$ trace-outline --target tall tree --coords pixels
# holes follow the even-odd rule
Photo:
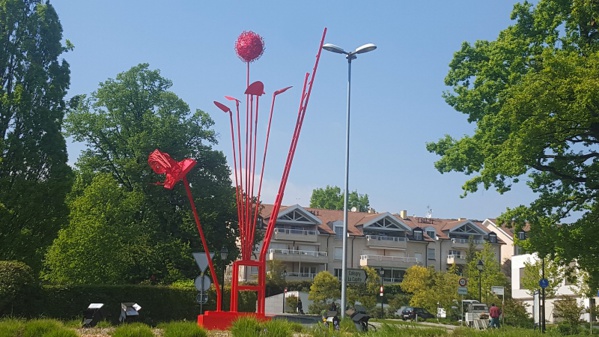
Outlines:
[[[40,270],[43,256],[60,228],[67,220],[68,210],[65,204],[65,197],[70,188],[72,174],[67,162],[66,143],[61,131],[65,107],[64,97],[69,85],[69,65],[58,57],[68,49],[61,44],[62,28],[55,10],[50,4],[37,0],[0,0],[0,260],[20,260],[31,266],[35,272]]]
[[[204,231],[211,251],[220,251],[223,246],[227,247],[229,261],[237,257],[234,195],[224,155],[210,147],[216,142],[212,119],[202,111],[191,112],[187,104],[168,89],[172,84],[156,70],[150,70],[147,64],[141,64],[100,84],[99,89],[88,97],[78,96],[73,99],[65,124],[67,133],[76,140],[87,144],[87,148],[76,163],[79,173],[77,184],[70,197],[73,213],[69,225],[54,244],[57,248],[48,255],[46,277],[53,282],[83,283],[90,268],[103,268],[98,259],[90,266],[89,257],[76,253],[87,249],[97,251],[123,248],[124,242],[136,242],[140,247],[129,247],[137,256],[126,256],[129,260],[112,275],[93,279],[93,283],[115,283],[120,278],[120,282],[135,283],[150,280],[167,283],[183,277],[190,278],[197,276],[198,270],[189,251],[203,250],[184,188],[180,183],[171,191],[154,184],[164,178],[153,173],[147,162],[149,154],[156,148],[168,153],[176,160],[193,157],[198,163],[187,176]],[[77,240],[70,239],[70,233],[82,238]],[[64,270],[74,265],[78,266],[77,270]],[[93,213],[101,219],[89,218]],[[73,259],[89,260],[75,263]],[[93,240],[96,235],[104,240]],[[113,226],[121,226],[117,232]],[[119,239],[111,239],[118,234]],[[108,193],[112,189],[119,190]]]
[[[529,222],[531,248],[542,256],[555,252],[563,264],[574,260],[590,274],[594,289],[599,287],[599,208],[597,201],[599,189],[599,69],[599,3],[595,0],[539,0],[536,6],[528,2],[515,5],[512,14],[515,23],[501,32],[495,41],[478,41],[473,44],[464,43],[451,62],[450,70],[444,82],[453,89],[444,94],[447,104],[468,116],[468,121],[477,125],[473,135],[457,139],[447,136],[434,143],[427,144],[427,150],[442,156],[434,165],[441,172],[459,171],[472,176],[463,186],[465,194],[477,191],[479,187],[492,188],[503,194],[523,178],[538,198],[529,205],[523,205],[507,211],[499,220],[520,227]],[[560,225],[571,216],[578,219],[566,226]]]
[[[342,210],[344,205],[344,194],[339,187],[326,185],[326,188],[318,188],[313,190],[310,201],[310,207],[315,208],[335,210]],[[370,206],[368,196],[367,194],[363,195],[357,193],[357,190],[349,193],[348,202],[348,207],[351,208],[356,207],[358,211],[363,212],[367,211]]]

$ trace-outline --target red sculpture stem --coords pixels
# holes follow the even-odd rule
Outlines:
[[[243,206],[244,195],[243,192],[243,181],[242,158],[241,136],[240,115],[239,102],[240,101],[236,100],[236,106],[237,128],[238,154],[239,160],[239,169],[237,173],[240,179],[239,183],[236,187],[236,191],[238,191],[238,211],[240,215],[238,219],[241,238],[244,234],[243,229],[243,220],[245,216],[245,210]],[[242,257],[244,256],[242,250]],[[237,171],[237,168],[234,169]]]
[[[257,95],[256,100],[254,124],[254,133],[253,156],[253,160],[251,188],[251,195],[254,196],[254,192],[255,184],[254,186],[255,178],[256,167],[257,157],[257,143],[258,133],[259,99]],[[253,214],[250,214],[250,220],[249,224],[251,228],[248,234],[250,238],[247,243],[249,254],[251,254],[252,250],[252,245],[255,231],[256,223],[255,219],[258,212],[258,206],[261,200],[257,199],[252,205],[253,209]]]
[[[309,76],[307,72],[305,79],[298,114],[298,119],[288,155],[287,160],[279,189],[267,228],[260,255],[260,261],[266,261],[266,253],[271,241],[274,228],[280,208],[291,165],[294,155],[301,128],[307,107],[308,102],[316,73],[327,29],[325,27],[317,54],[315,64],[313,70],[311,79],[308,86],[308,90],[306,93],[306,83]],[[264,301],[264,299],[259,300]]]
[[[237,188],[238,184],[238,173],[236,169],[237,165],[235,149],[235,136],[234,129],[232,112],[230,111],[229,110],[230,122],[231,133],[233,152],[232,151],[234,163],[234,168],[236,192],[236,200],[237,208],[238,220],[240,217],[241,206],[240,204],[239,189]],[[245,234],[240,230],[240,235],[241,235]]]
[[[269,116],[269,118],[265,140],[265,145],[264,149],[262,165],[260,174],[258,191],[256,209],[258,210],[260,203],[261,191],[262,185],[265,166],[268,147],[269,142],[269,138],[272,120],[272,118],[274,111],[275,100],[277,94],[273,92],[273,96]],[[252,232],[250,235],[250,242],[253,243],[255,235]],[[254,224],[257,222],[258,212],[257,210],[254,215]]]
[[[187,178],[183,176],[183,180],[186,191],[192,210],[196,224],[204,249],[209,266],[216,292],[217,298],[217,306],[216,311],[221,311],[221,298],[222,294],[220,286],[218,282],[218,278],[216,273],[214,267],[207,243],[204,234],[195,205]]]

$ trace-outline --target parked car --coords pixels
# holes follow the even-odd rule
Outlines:
[[[407,306],[401,306],[400,308],[395,311],[394,316],[400,318],[402,318],[404,308],[405,309],[409,307]]]
[[[402,319],[405,320],[424,320],[436,317],[425,309],[418,307],[406,307],[402,312]]]

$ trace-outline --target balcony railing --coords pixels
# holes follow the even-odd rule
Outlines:
[[[294,241],[317,242],[318,238],[318,231],[314,230],[291,229],[281,228],[274,228],[274,240]]]
[[[400,242],[404,242],[408,240],[404,237],[385,236],[375,235],[366,235],[367,240],[376,240],[383,241]]]
[[[403,267],[407,268],[413,265],[420,264],[421,262],[419,258],[413,257],[386,256],[379,255],[360,255],[360,266],[366,266],[373,267],[371,266],[386,267]]]
[[[401,237],[381,235],[365,235],[367,247],[390,249],[398,249],[403,250],[407,248],[407,240],[405,237]]]
[[[298,235],[317,235],[317,231],[313,230],[305,230],[293,229],[275,228],[274,231],[275,234],[279,234]]]
[[[268,259],[269,261],[276,260],[287,262],[297,262],[320,263],[326,263],[328,259],[328,255],[327,252],[319,251],[297,250],[283,249],[269,249]]]
[[[452,242],[458,244],[469,244],[469,239],[465,238],[451,238]],[[480,244],[484,244],[485,241],[483,240],[475,240],[477,239],[473,240],[473,243],[477,245]]]
[[[312,279],[314,278],[316,274],[314,273],[309,273],[291,272],[287,272],[286,278],[307,279]]]

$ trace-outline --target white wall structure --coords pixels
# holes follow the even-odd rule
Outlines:
[[[521,255],[514,255],[512,258],[512,298],[521,301],[527,306],[527,310],[532,316],[533,312],[533,297],[529,290],[523,289],[521,285],[521,280],[525,266],[525,263],[534,263],[540,260],[536,254],[523,254]],[[568,284],[564,281],[562,281],[557,289],[555,297],[551,298],[546,297],[545,302],[545,318],[547,323],[555,323],[560,321],[559,314],[554,307],[554,302],[558,300],[564,296],[576,299],[577,303],[587,309],[589,308],[590,299],[580,297],[576,292],[576,285],[572,284]],[[591,316],[587,313],[581,315],[581,319],[588,322],[590,317]]]

